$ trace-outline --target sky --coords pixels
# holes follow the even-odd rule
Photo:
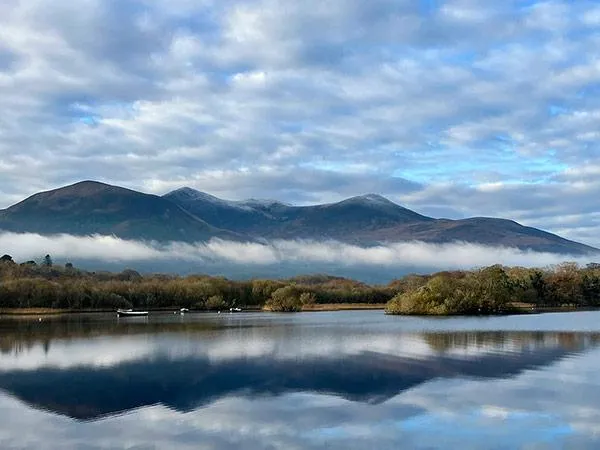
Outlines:
[[[329,202],[355,195],[378,193],[421,213],[439,217],[495,216],[509,218],[600,247],[600,146],[600,6],[596,1],[474,0],[82,0],[3,0],[0,6],[0,207],[6,207],[32,194],[89,178],[160,195],[185,185],[228,199],[273,198],[296,204]]]

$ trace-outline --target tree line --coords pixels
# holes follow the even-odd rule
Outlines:
[[[391,284],[397,285],[398,292],[387,305],[386,311],[391,314],[424,315],[445,315],[502,314],[529,307],[533,308],[548,307],[600,307],[600,264],[593,263],[583,267],[571,262],[560,264],[542,269],[538,268],[508,267],[497,265],[469,271],[442,272],[426,276],[408,276]]]
[[[130,269],[117,273],[79,270],[69,263],[63,266],[53,264],[49,254],[39,262],[29,261],[18,264],[7,254],[0,258],[0,308],[51,308],[72,310],[130,308],[157,309],[179,307],[200,310],[222,310],[234,307],[266,309],[276,311],[300,311],[304,306],[313,304],[354,303],[382,304],[390,300],[396,293],[388,286],[370,286],[364,283],[339,277],[321,275],[297,277],[284,280],[273,280],[259,279],[240,281],[205,275],[182,276],[159,274],[144,275]]]
[[[548,307],[572,306],[579,307],[600,306],[600,264],[592,264],[582,267],[574,263],[567,263],[545,268],[506,267],[498,265],[467,271],[447,271],[424,275],[411,274],[399,278],[385,285],[372,285],[349,279],[324,275],[301,276],[283,280],[254,279],[241,281],[205,275],[182,276],[159,274],[144,275],[130,269],[119,272],[95,272],[78,269],[71,264],[55,265],[48,254],[39,262],[31,261],[16,263],[8,254],[0,257],[0,308],[53,308],[70,310],[132,308],[154,309],[180,307],[198,310],[221,310],[235,307],[265,309],[275,311],[297,311],[312,304],[387,304],[386,312],[392,314],[432,315],[475,314],[500,314],[513,311],[515,306]]]

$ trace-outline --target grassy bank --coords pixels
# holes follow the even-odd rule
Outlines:
[[[113,313],[115,309],[75,309],[71,310],[67,309],[37,308],[0,308],[0,316],[9,316],[13,317],[24,316],[38,317],[40,316],[74,314]],[[341,304],[314,304],[302,306],[300,312],[338,311],[361,310],[385,310],[386,303],[371,304],[363,303],[343,303]],[[243,312],[273,312],[270,308],[251,307],[243,309]],[[150,309],[150,313],[165,313],[177,312],[178,308],[172,308]],[[191,310],[190,313],[206,313],[206,310]],[[221,311],[226,314],[229,309],[225,309]]]
[[[90,314],[113,313],[115,309],[76,309],[72,310],[66,309],[36,308],[0,308],[0,317],[29,317],[33,318],[49,316],[80,314]],[[600,307],[587,307],[570,305],[556,306],[538,306],[531,304],[527,304],[520,302],[508,303],[508,305],[503,314],[534,314],[560,312],[564,312],[599,311]],[[300,312],[320,312],[373,310],[382,311],[386,309],[386,303],[373,304],[361,303],[343,303],[341,304],[315,304],[302,306]],[[150,314],[168,314],[177,311],[177,308],[162,308],[150,310]],[[274,312],[271,308],[251,307],[242,310],[244,313],[251,312]],[[190,313],[205,313],[208,311],[202,310],[191,310]],[[221,312],[227,313],[228,309]]]
[[[304,305],[301,310],[306,312],[323,311],[331,311],[354,310],[384,310],[387,304],[383,303],[379,304],[355,303],[346,303],[344,304],[320,304]]]
[[[596,306],[582,306],[572,305],[550,306],[538,306],[531,304],[525,304],[517,302],[511,305],[514,310],[519,313],[526,314],[553,313],[551,312],[572,312],[579,311],[577,312],[588,311],[596,311],[600,310],[600,307]]]

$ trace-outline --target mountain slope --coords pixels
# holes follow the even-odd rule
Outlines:
[[[311,206],[291,206],[277,201],[249,200],[237,202],[226,201],[202,192],[187,188],[182,188],[163,196],[176,203],[191,213],[220,228],[225,228],[240,233],[248,234],[258,238],[282,238],[336,239],[348,241],[354,238],[359,241],[364,234],[370,231],[401,224],[428,222],[435,220],[402,207],[381,196],[373,194],[350,198],[337,203]]]
[[[422,215],[398,205],[379,195],[371,194],[350,198],[337,203],[309,206],[293,206],[270,200],[227,201],[189,188],[182,188],[161,197],[92,181],[85,181],[69,186],[36,194],[5,210],[0,211],[0,230],[46,234],[66,233],[75,235],[106,234],[129,239],[194,242],[208,240],[215,237],[231,240],[286,239],[335,240],[363,246],[394,242],[419,241],[434,243],[464,242],[574,255],[600,252],[600,250],[533,228],[523,226],[511,220],[488,218],[473,218],[460,220],[436,219]]]
[[[321,205],[290,208],[282,219],[283,223],[275,233],[276,237],[289,238],[296,236],[309,238],[315,236],[346,241],[364,241],[364,237],[370,232],[395,225],[419,223],[427,223],[435,219],[423,216],[396,204],[380,196],[373,194],[369,194],[364,196],[354,197],[336,203]]]
[[[9,208],[0,212],[0,229],[18,232],[31,232],[45,234],[66,233],[75,235],[112,234],[122,238],[166,241],[170,240],[187,241],[207,240],[212,237],[235,239],[240,237],[234,233],[217,229],[174,204],[158,196],[140,193],[132,190],[92,181],[85,181],[69,186],[36,194]]]
[[[218,227],[249,235],[255,238],[276,239],[313,239],[317,240],[332,239],[359,245],[372,245],[383,242],[419,241],[434,243],[467,242],[495,246],[505,246],[538,251],[569,254],[581,254],[599,252],[599,250],[535,228],[523,226],[511,220],[491,218],[472,218],[460,220],[436,219],[422,215],[398,205],[379,195],[371,194],[350,198],[337,203],[297,207],[274,201],[251,200],[232,203],[189,188],[184,188],[164,196],[197,216]]]
[[[262,228],[269,225],[273,219],[268,213],[242,202],[236,202],[226,201],[205,193],[189,188],[185,187],[171,192],[162,197],[178,205],[190,213],[196,216],[218,228],[227,229],[241,233],[245,233],[249,230]]]
[[[600,252],[598,249],[531,227],[524,226],[510,220],[493,218],[479,217],[459,220],[439,219],[426,223],[418,223],[408,224],[377,230],[362,237],[367,239],[385,241],[419,241],[432,243],[465,242],[493,246],[515,247],[525,250],[576,255]]]

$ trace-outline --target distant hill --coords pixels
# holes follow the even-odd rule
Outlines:
[[[274,239],[293,239],[297,238],[321,240],[332,239],[359,245],[372,245],[383,242],[422,241],[432,243],[445,243],[458,241],[496,246],[504,246],[539,251],[574,255],[599,252],[599,250],[535,228],[523,226],[511,220],[479,217],[460,220],[436,219],[422,215],[394,203],[380,195],[370,194],[350,198],[336,203],[301,207],[287,205],[281,202],[252,200],[235,202],[228,201],[188,188],[183,188],[163,196],[217,227],[224,228],[255,238]]]
[[[365,246],[387,242],[420,241],[432,243],[465,242],[574,255],[600,252],[598,249],[534,228],[523,226],[511,220],[491,218],[472,218],[460,220],[436,219],[419,214],[376,194],[354,197],[335,203],[310,206],[293,206],[274,200],[229,201],[189,188],[178,189],[161,197],[93,181],[84,181],[70,186],[36,194],[0,212],[0,230],[46,234],[66,233],[76,235],[107,234],[129,239],[195,242],[218,238],[241,241],[251,241],[269,239],[296,239],[333,240]]]
[[[173,203],[158,196],[146,194],[127,189],[93,181],[84,181],[65,187],[36,194],[7,209],[0,211],[0,229],[17,232],[30,232],[42,234],[51,234],[64,233],[76,235],[88,235],[92,234],[115,235],[122,238],[167,241],[171,240],[184,241],[206,240],[215,237],[230,239],[240,239],[235,233],[217,229]]]
[[[172,192],[164,196],[193,214],[220,228],[225,228],[257,238],[265,238],[292,239],[296,238],[313,239],[334,239],[349,242],[362,243],[369,233],[401,224],[427,223],[434,220],[402,207],[378,195],[372,194],[347,199],[337,203],[309,206],[292,206],[276,201],[249,200],[236,202],[226,201],[189,188],[184,188]],[[367,239],[372,243],[379,240],[374,234]]]
[[[218,228],[236,230],[237,232],[244,233],[248,230],[259,230],[269,226],[274,221],[275,217],[255,205],[251,205],[241,202],[226,201],[213,196],[193,189],[185,187],[166,194],[163,198],[172,202],[180,206],[185,210],[211,224]]]

